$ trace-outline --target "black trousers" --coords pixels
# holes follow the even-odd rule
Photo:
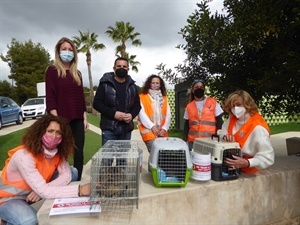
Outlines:
[[[73,120],[69,123],[72,130],[73,135],[75,143],[74,156],[74,166],[78,171],[78,181],[82,180],[81,179],[84,161],[84,156],[83,152],[85,139],[84,124],[83,119],[75,119],[77,120]]]

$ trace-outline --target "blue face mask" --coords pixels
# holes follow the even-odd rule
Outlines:
[[[74,53],[70,51],[60,51],[60,57],[62,61],[68,63],[72,61],[74,57]]]

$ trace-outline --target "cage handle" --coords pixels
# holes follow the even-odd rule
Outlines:
[[[218,142],[220,142],[220,136],[217,134],[212,134],[211,139],[216,138],[218,138]]]

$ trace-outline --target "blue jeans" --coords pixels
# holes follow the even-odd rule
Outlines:
[[[72,176],[71,182],[76,181],[77,181],[78,177],[78,170],[74,167],[70,166],[70,168]],[[50,180],[51,181],[56,179],[59,175],[57,169],[52,176]]]
[[[14,200],[9,200],[1,205],[0,206],[0,218],[5,221],[7,225],[19,225],[17,224],[24,225],[36,225],[37,221],[36,210],[28,204],[25,200],[17,199],[12,199]],[[72,175],[72,180],[70,181],[77,181],[78,176],[78,172],[76,168],[74,167],[70,167],[70,168]],[[59,176],[58,171],[55,171],[51,178],[51,181],[55,179]]]
[[[110,140],[130,140],[131,138],[131,131],[129,132],[126,131],[126,126],[120,126],[116,131],[104,130],[102,132],[102,146],[104,146],[107,141]],[[116,161],[117,166],[126,166],[126,159],[117,159]],[[113,159],[108,159],[104,162],[102,163],[106,166],[110,166],[113,163]]]
[[[103,130],[102,133],[102,146],[106,144],[105,143],[109,140],[130,140],[131,138],[131,132],[127,132],[124,130],[118,130],[114,132],[109,130]]]
[[[38,223],[37,218],[37,213],[35,209],[29,205],[28,204],[25,200],[18,199],[14,199],[6,202],[0,205],[0,218],[5,221],[6,221],[6,225],[35,225]]]

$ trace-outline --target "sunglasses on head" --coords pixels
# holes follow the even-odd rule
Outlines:
[[[195,79],[193,83],[194,84],[200,82],[204,84],[205,86],[205,81],[202,79]]]

